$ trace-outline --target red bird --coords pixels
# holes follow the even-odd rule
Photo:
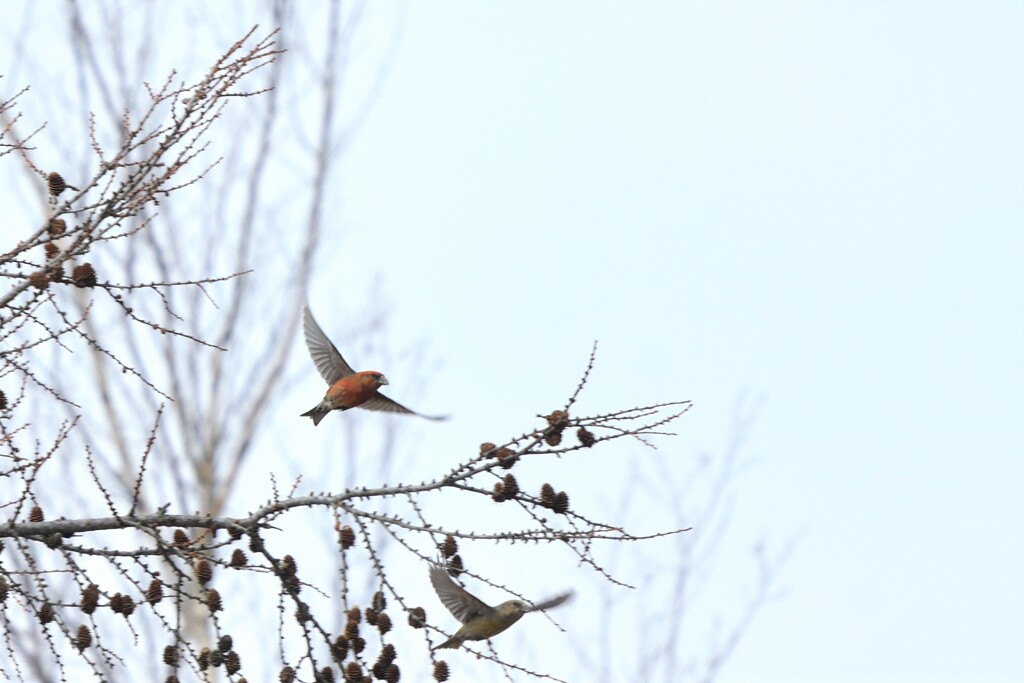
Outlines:
[[[315,366],[326,382],[330,385],[322,401],[316,406],[302,415],[310,417],[315,427],[331,411],[361,407],[368,410],[417,415],[434,420],[442,420],[446,417],[420,415],[378,392],[379,387],[390,383],[382,373],[375,371],[355,372],[344,359],[317,324],[307,306],[303,310],[303,327],[306,343]]]

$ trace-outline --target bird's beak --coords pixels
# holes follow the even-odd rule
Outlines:
[[[389,383],[386,377],[382,375],[381,376],[378,381],[379,385],[389,385]]]

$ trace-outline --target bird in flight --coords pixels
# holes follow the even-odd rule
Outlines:
[[[309,309],[306,305],[303,311],[303,330],[308,350],[317,369],[329,387],[324,397],[319,404],[301,415],[311,418],[315,427],[331,411],[361,407],[368,410],[416,415],[434,420],[444,420],[445,416],[434,416],[420,415],[378,392],[379,387],[390,384],[385,376],[377,371],[367,371],[355,372],[327,337],[314,319]]]
[[[450,648],[458,648],[467,640],[486,640],[504,631],[521,618],[526,613],[549,609],[560,606],[569,600],[573,595],[572,590],[534,605],[518,600],[510,600],[493,607],[488,605],[469,593],[453,581],[448,572],[441,564],[431,563],[429,574],[430,580],[442,603],[462,624],[459,630],[450,638],[433,649]]]

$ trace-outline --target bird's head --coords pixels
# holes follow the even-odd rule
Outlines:
[[[377,387],[378,387],[390,384],[387,379],[382,373],[375,371],[370,371],[364,374],[366,378],[367,378]]]
[[[500,618],[510,624],[515,622],[525,613],[531,608],[527,603],[519,600],[509,600],[496,606],[495,611]]]

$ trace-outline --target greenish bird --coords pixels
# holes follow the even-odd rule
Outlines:
[[[463,625],[452,637],[433,649],[448,648],[459,648],[466,640],[486,640],[504,631],[521,618],[526,613],[550,609],[566,603],[573,595],[572,590],[534,605],[518,600],[510,600],[493,607],[488,605],[468,592],[453,581],[445,568],[439,564],[431,563],[429,574],[430,580],[442,603]]]

